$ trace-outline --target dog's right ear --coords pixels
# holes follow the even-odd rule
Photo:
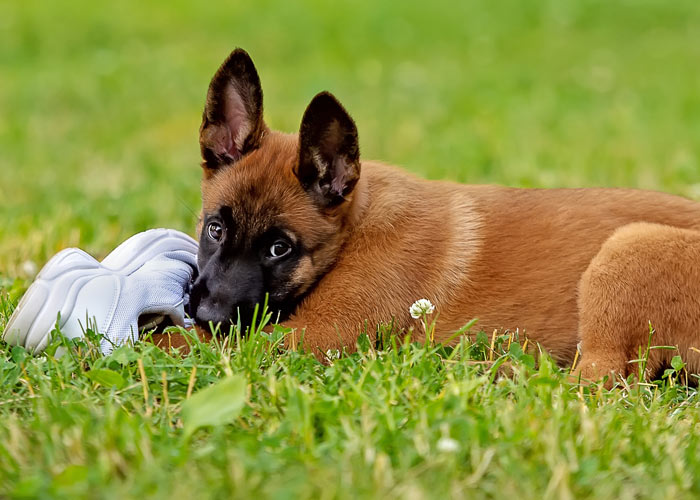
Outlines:
[[[214,170],[234,163],[244,155],[259,147],[262,136],[266,127],[263,121],[263,96],[258,74],[248,53],[242,49],[236,48],[223,63],[210,82],[200,132],[200,145],[204,168]]]

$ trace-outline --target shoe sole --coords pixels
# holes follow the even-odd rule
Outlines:
[[[84,284],[96,277],[96,270],[103,269],[107,272],[128,275],[133,273],[155,256],[168,251],[181,250],[189,250],[193,253],[197,253],[197,243],[191,238],[177,231],[166,229],[152,229],[133,236],[121,244],[100,263],[88,254],[79,249],[71,248],[63,250],[49,260],[22,298],[8,321],[2,336],[3,340],[9,344],[22,346],[34,353],[42,352],[48,344],[51,334],[56,328],[66,335],[63,330],[74,309],[77,298]],[[80,332],[71,332],[73,337],[80,335]],[[87,324],[81,328],[88,328]]]

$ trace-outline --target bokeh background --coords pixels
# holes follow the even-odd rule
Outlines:
[[[0,284],[15,300],[38,267],[63,246],[81,246],[100,258],[130,234],[160,225],[193,232],[199,205],[198,128],[208,80],[232,48],[239,46],[249,51],[259,70],[265,94],[265,117],[271,127],[295,132],[306,104],[318,90],[332,90],[346,106],[358,123],[363,157],[399,164],[428,178],[529,187],[623,186],[664,190],[700,199],[700,2],[693,0],[643,0],[459,1],[446,0],[387,2],[258,0],[254,2],[121,1],[117,2],[26,0],[0,5]]]

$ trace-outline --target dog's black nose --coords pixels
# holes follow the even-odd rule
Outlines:
[[[218,324],[225,325],[229,324],[231,319],[229,316],[227,308],[222,305],[220,300],[212,296],[207,287],[206,280],[201,279],[196,280],[190,294],[189,313],[196,323],[207,328],[211,322],[215,326]]]
[[[256,304],[264,302],[262,274],[259,265],[248,260],[237,259],[225,266],[218,265],[218,261],[209,264],[201,272],[192,289],[190,312],[197,323],[203,326],[208,326],[210,321],[215,324],[220,323],[222,333],[228,333],[230,325],[240,323],[244,333],[252,321]]]
[[[219,324],[221,334],[228,334],[231,325],[240,321],[243,331],[251,324],[254,313],[255,305],[248,302],[231,303],[229,297],[212,294],[205,284],[201,283],[196,283],[192,291],[189,309],[190,314],[198,325],[208,328],[211,323],[215,328]]]

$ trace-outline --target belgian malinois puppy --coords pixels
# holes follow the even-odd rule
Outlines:
[[[700,204],[673,195],[629,189],[517,189],[422,180],[393,166],[361,160],[357,127],[348,113],[330,92],[315,95],[304,113],[298,135],[271,131],[263,120],[263,94],[257,72],[247,52],[237,49],[225,60],[210,82],[200,132],[203,173],[199,261],[200,273],[192,292],[192,312],[198,324],[223,323],[249,317],[254,306],[269,297],[269,307],[280,315],[283,324],[296,330],[307,348],[315,352],[354,347],[362,330],[373,336],[378,323],[392,323],[398,332],[420,325],[408,312],[415,299],[428,298],[439,312],[435,341],[443,341],[474,317],[483,330],[518,328],[543,346],[561,365],[572,362],[580,335],[576,291],[582,275],[603,244],[619,227],[639,220],[686,228],[700,228]]]
[[[591,262],[581,278],[579,302],[582,356],[578,371],[584,379],[595,380],[609,375],[606,385],[611,387],[617,375],[624,377],[638,373],[641,364],[629,360],[645,360],[646,375],[651,378],[658,377],[674,355],[680,354],[689,373],[700,373],[700,274],[700,232],[657,224],[633,223],[622,227],[614,232]],[[650,346],[668,346],[676,349],[647,349]],[[685,382],[696,382],[681,378]]]

